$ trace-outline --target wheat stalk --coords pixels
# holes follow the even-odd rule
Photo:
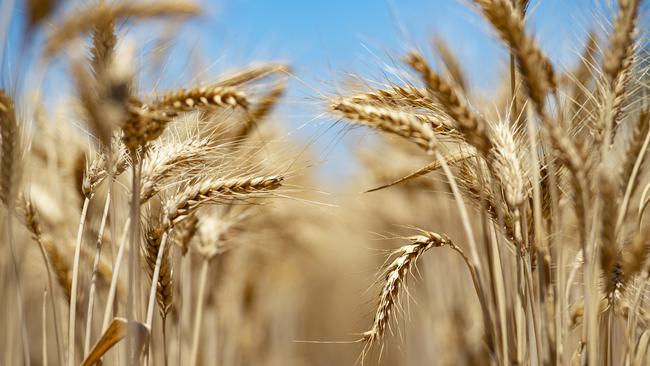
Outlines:
[[[10,96],[6,94],[4,90],[0,90],[0,138],[2,154],[0,158],[0,198],[7,211],[7,216],[5,219],[5,226],[7,238],[9,245],[14,279],[16,288],[16,297],[18,313],[18,319],[21,329],[21,338],[23,357],[23,361],[26,365],[30,365],[28,337],[24,315],[24,309],[23,294],[21,280],[12,228],[14,200],[19,178],[21,173],[20,158],[21,146],[19,145],[21,137],[19,133],[19,128],[13,101]]]

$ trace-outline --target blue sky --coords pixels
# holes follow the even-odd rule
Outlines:
[[[313,105],[305,101],[325,90],[336,92],[336,84],[344,80],[348,72],[366,76],[381,83],[387,65],[397,61],[409,49],[416,47],[429,52],[430,41],[434,35],[442,37],[454,47],[474,86],[485,94],[505,70],[507,55],[485,22],[462,0],[361,0],[301,1],[229,0],[214,8],[209,19],[216,32],[219,43],[253,52],[253,57],[268,58],[279,57],[291,60],[302,83],[294,83],[284,114],[290,121],[290,125],[297,128],[308,122],[307,126],[297,132],[298,141],[318,136],[316,150],[324,180],[330,182],[345,181],[352,173],[355,164],[346,164],[354,154],[355,146],[363,145],[371,132],[364,130],[347,131],[338,126],[328,129],[334,121],[325,117],[312,121],[313,116],[323,113],[322,104]],[[533,0],[528,25],[555,62],[561,66],[572,67],[588,29],[595,26],[592,18],[603,19],[608,4],[595,0]],[[216,47],[213,52],[220,53]]]
[[[465,0],[200,0],[206,14],[181,28],[166,68],[149,71],[163,86],[172,87],[182,86],[193,78],[191,74],[198,68],[206,78],[215,77],[220,71],[257,60],[286,60],[291,62],[296,76],[285,104],[280,113],[294,141],[300,142],[316,140],[314,153],[324,175],[332,182],[349,175],[352,164],[340,164],[354,154],[350,150],[371,132],[363,130],[350,132],[338,126],[331,128],[334,120],[322,117],[323,105],[319,100],[323,94],[336,93],[338,84],[345,80],[347,73],[360,74],[380,83],[384,79],[387,66],[399,64],[399,58],[413,46],[430,53],[429,45],[433,35],[443,37],[454,48],[470,78],[470,82],[478,93],[489,94],[491,87],[505,70],[507,55],[487,26]],[[573,66],[587,31],[601,26],[606,22],[610,0],[532,0],[527,25],[560,69]],[[19,45],[23,1],[17,0],[9,36],[13,56],[9,61],[14,65],[25,63],[16,56],[15,48]],[[134,35],[143,49],[154,44],[151,27],[127,25],[128,33]],[[62,74],[55,67],[48,73],[45,94],[58,94],[64,87]],[[6,82],[8,74],[4,64],[2,79]],[[93,4],[92,0],[80,3]]]

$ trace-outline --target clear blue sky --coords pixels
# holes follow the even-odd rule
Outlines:
[[[322,113],[321,105],[302,108],[304,101],[324,90],[336,92],[337,82],[344,81],[347,71],[364,75],[381,82],[387,64],[391,64],[391,57],[398,59],[410,48],[417,47],[428,51],[431,38],[435,35],[443,37],[453,46],[470,76],[472,84],[482,91],[488,91],[505,69],[506,54],[487,25],[463,0],[349,0],[307,1],[229,0],[214,9],[209,21],[218,41],[205,46],[219,54],[219,45],[223,44],[253,53],[253,57],[283,57],[293,62],[297,76],[307,84],[294,83],[285,113],[290,119],[292,126],[297,127],[308,121],[316,114]],[[559,66],[572,66],[588,30],[598,25],[593,23],[594,17],[602,21],[609,12],[607,2],[598,0],[532,0],[528,27],[534,32],[542,46]],[[330,119],[319,118],[298,133],[299,137],[308,138],[318,135],[317,152],[322,160],[323,175],[327,181],[335,182],[348,176],[354,164],[340,164],[351,159],[355,145],[363,144],[369,132],[365,130],[345,131],[346,138],[341,138],[343,127],[337,126],[320,136],[334,122]]]
[[[281,114],[288,122],[286,130],[292,131],[297,142],[316,139],[316,155],[327,176],[334,180],[347,175],[350,164],[339,164],[350,156],[350,145],[356,145],[368,131],[356,131],[341,139],[343,127],[328,128],[336,121],[326,118],[313,118],[323,112],[323,104],[317,102],[322,93],[337,92],[336,84],[345,79],[346,73],[360,74],[380,82],[388,65],[396,64],[405,51],[414,47],[429,51],[430,39],[435,35],[445,38],[455,49],[476,90],[486,93],[505,69],[507,56],[489,28],[463,0],[199,0],[207,14],[183,27],[165,72],[153,70],[152,77],[162,79],[162,85],[180,86],[190,78],[188,65],[199,66],[209,78],[230,67],[261,59],[281,59],[290,61],[297,76]],[[560,69],[572,66],[588,30],[603,25],[610,13],[610,0],[532,0],[528,26]],[[18,41],[23,3],[17,0],[9,37],[14,49]],[[145,48],[152,33],[144,33],[145,26],[129,26],[129,30]],[[48,74],[47,90],[61,91],[60,76],[54,71]],[[189,54],[199,48],[204,56],[197,60]],[[3,68],[3,80],[7,80],[7,64]],[[12,64],[19,64],[14,51]]]

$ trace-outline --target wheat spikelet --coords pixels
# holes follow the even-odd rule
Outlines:
[[[128,89],[129,77],[113,72],[109,72],[112,70],[103,69],[98,77],[92,77],[86,67],[77,62],[73,63],[73,71],[75,84],[79,98],[85,114],[85,121],[104,147],[105,146],[110,146],[113,130],[122,125],[124,120],[128,114],[128,109],[126,105],[126,100],[129,93]]]
[[[57,281],[63,290],[67,300],[69,303],[71,301],[72,275],[72,271],[69,264],[66,262],[65,257],[59,250],[57,246],[49,236],[46,236],[41,239],[51,261],[53,269],[57,279]]]
[[[600,196],[602,201],[601,206],[601,217],[600,236],[601,240],[600,247],[600,258],[601,266],[606,278],[606,294],[612,293],[620,282],[620,266],[618,262],[618,253],[619,249],[617,245],[615,221],[611,219],[617,215],[617,190],[615,185],[607,175],[602,174],[600,178]]]
[[[47,256],[44,260],[49,261],[56,277],[59,285],[63,290],[67,300],[70,301],[71,283],[71,271],[68,265],[63,258],[58,249],[49,238],[43,235],[41,226],[34,208],[31,202],[23,197],[21,201],[21,206],[24,211],[25,226],[30,233],[33,239],[43,250]]]
[[[500,182],[505,195],[506,202],[511,209],[517,208],[527,199],[528,183],[525,172],[522,165],[518,145],[508,123],[498,122],[493,125],[491,136],[495,147],[490,152],[490,157],[491,167],[493,174]]]
[[[441,113],[442,109],[430,97],[425,89],[418,88],[411,86],[404,86],[394,85],[387,89],[380,89],[370,92],[355,95],[349,98],[350,101],[355,103],[370,104],[381,106],[386,106],[386,105],[419,109],[429,110],[435,113]]]
[[[129,115],[122,127],[123,134],[122,139],[132,158],[135,156],[137,150],[142,147],[146,147],[148,143],[160,137],[171,120],[170,116],[165,113],[151,109],[135,97],[130,97],[128,109]]]
[[[650,244],[648,241],[648,232],[646,228],[636,233],[632,240],[628,245],[624,247],[621,255],[620,264],[622,275],[620,280],[622,284],[626,283],[637,274],[639,274],[644,267],[650,255]]]
[[[0,199],[5,205],[9,207],[13,206],[13,199],[18,178],[20,174],[20,165],[18,160],[20,152],[20,139],[14,104],[10,96],[6,94],[3,90],[0,90],[0,138],[2,155],[0,157],[0,171],[2,175],[0,179]]]
[[[641,0],[619,0],[619,11],[616,18],[613,31],[610,36],[609,48],[608,46],[603,57],[603,70],[607,83],[607,91],[610,95],[612,99],[611,110],[611,121],[616,125],[622,120],[624,113],[623,103],[626,97],[626,90],[631,78],[635,55],[636,26]],[[612,139],[615,134],[616,129],[612,129]]]
[[[580,58],[580,61],[577,68],[572,73],[576,85],[576,89],[581,89],[580,86],[585,86],[593,76],[593,68],[596,61],[596,54],[598,49],[597,38],[596,34],[593,31],[588,33]]]
[[[641,111],[632,131],[631,135],[627,142],[627,147],[623,157],[622,168],[620,177],[621,191],[624,192],[632,175],[633,170],[638,157],[642,150],[645,139],[650,129],[650,109],[646,109]],[[639,177],[637,174],[635,181],[635,183],[638,181]],[[638,184],[633,184],[634,188]]]
[[[476,117],[469,109],[458,97],[452,86],[443,81],[429,66],[423,56],[416,52],[412,52],[406,57],[406,61],[412,68],[418,72],[429,90],[441,104],[446,114],[448,114],[457,125],[459,130],[468,142],[484,154],[488,153],[492,146],[485,124],[482,120]]]
[[[439,121],[427,115],[413,114],[392,109],[377,107],[342,100],[331,105],[332,110],[341,114],[347,118],[373,128],[398,135],[415,143],[424,149],[430,151],[435,147],[436,143],[433,126],[444,126]]]
[[[115,32],[115,24],[112,19],[109,18],[96,24],[93,30],[92,35],[91,60],[91,65],[96,77],[101,79],[112,61],[113,53],[117,42],[117,38]],[[104,4],[99,4],[100,7],[105,6]]]
[[[619,11],[617,15],[613,31],[610,37],[610,41],[609,46],[605,52],[603,60],[603,71],[609,83],[613,84],[620,74],[629,71],[629,63],[626,62],[633,51],[636,25],[641,0],[618,0],[619,7]]]
[[[248,108],[248,101],[246,95],[242,92],[230,87],[224,87],[219,86],[215,87],[203,87],[186,90],[182,89],[168,94],[151,104],[150,109],[156,111],[164,111],[168,116],[172,116],[180,112],[186,112],[208,107],[240,107],[244,109]]]
[[[207,139],[196,140],[189,139],[183,143],[173,144],[165,144],[160,146],[153,152],[151,152],[143,162],[142,173],[142,179],[140,197],[141,203],[145,203],[152,197],[158,193],[160,189],[159,185],[165,180],[174,174],[196,166],[205,160],[206,154],[206,149],[211,142]]]
[[[589,87],[590,82],[594,79],[594,71],[596,63],[596,56],[598,49],[597,39],[594,32],[589,32],[577,67],[568,75],[564,79],[571,82],[571,103],[568,105],[572,108],[573,114],[570,121],[574,128],[579,128],[582,124],[586,124],[593,121],[596,116],[592,115],[592,111],[595,110],[595,104],[590,94]]]
[[[393,312],[399,299],[400,292],[403,292],[409,273],[415,266],[420,256],[428,250],[434,247],[450,246],[455,249],[455,246],[448,237],[431,232],[422,231],[422,234],[414,236],[408,238],[411,244],[403,246],[396,250],[392,253],[393,259],[383,272],[383,282],[381,291],[379,297],[379,303],[373,321],[372,327],[367,331],[363,333],[362,339],[366,344],[364,350],[368,349],[375,343],[381,340],[384,336],[385,332],[394,316]]]
[[[161,316],[163,320],[166,319],[168,313],[173,303],[173,269],[170,257],[170,246],[166,246],[162,255],[162,259],[156,290],[156,299],[158,303]],[[146,267],[150,280],[152,280],[156,264],[159,249],[161,244],[162,232],[156,229],[148,230],[145,236],[145,241],[142,246],[142,252],[146,262]]]
[[[186,218],[204,203],[228,196],[240,197],[244,198],[251,195],[272,191],[280,187],[284,178],[281,176],[264,176],[260,177],[248,177],[224,179],[208,179],[198,183],[190,185],[187,189],[169,200],[165,209],[165,215],[162,226],[165,230],[169,228]]]
[[[89,167],[83,171],[82,185],[81,187],[83,196],[88,199],[92,198],[97,188],[108,176],[107,167],[106,155],[102,153],[98,153],[91,163]],[[128,166],[128,162],[124,153],[120,153],[117,158],[113,163],[112,173],[115,178],[120,175],[125,171]]]

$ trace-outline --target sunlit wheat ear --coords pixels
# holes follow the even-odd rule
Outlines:
[[[124,120],[128,115],[127,103],[130,75],[111,71],[115,71],[116,63],[109,64],[110,68],[102,69],[102,73],[99,78],[93,76],[86,66],[79,61],[75,61],[72,66],[72,71],[78,96],[83,112],[83,118],[90,131],[99,141],[105,147],[111,146],[113,131],[122,125]]]
[[[1,145],[0,170],[2,177],[0,177],[0,200],[7,206],[13,207],[14,203],[15,191],[19,177],[21,173],[20,154],[20,139],[19,128],[13,101],[11,97],[2,90],[0,90],[0,141]]]
[[[433,71],[422,55],[416,52],[411,52],[406,57],[406,63],[419,73],[428,90],[441,105],[443,110],[455,123],[458,129],[469,143],[482,153],[487,155],[492,145],[485,122],[474,114],[465,103],[458,96],[454,90],[453,86],[442,80],[440,76]]]
[[[491,150],[490,160],[493,171],[493,175],[498,179],[505,195],[506,202],[511,210],[520,207],[528,197],[529,182],[522,164],[521,153],[518,141],[516,140],[509,123],[499,122],[493,124],[491,137],[495,147]]]
[[[281,187],[284,178],[281,176],[261,176],[259,177],[247,177],[224,179],[209,179],[191,185],[168,201],[165,210],[165,216],[161,226],[165,231],[186,218],[197,210],[201,205],[217,201],[227,197],[243,199],[257,195],[263,195]]]
[[[608,294],[612,293],[620,282],[620,264],[618,263],[619,251],[616,239],[616,235],[615,220],[610,219],[616,216],[618,207],[617,202],[618,191],[616,186],[609,176],[603,173],[600,179],[600,196],[602,201],[601,205],[600,246],[600,262],[605,278],[605,292]]]
[[[222,108],[229,107],[240,107],[246,109],[249,103],[247,97],[243,92],[231,87],[218,87],[200,87],[187,90],[181,89],[170,93],[152,103],[149,108],[155,111],[161,111],[170,116],[183,112],[198,110],[203,108],[218,107]]]
[[[166,246],[162,255],[162,260],[158,280],[156,286],[156,299],[159,307],[161,318],[165,320],[173,304],[173,270],[170,251],[170,246]],[[150,280],[153,278],[155,267],[163,233],[158,229],[153,229],[149,230],[145,235],[145,241],[142,247],[142,252],[146,262],[146,267]]]
[[[603,71],[609,82],[614,83],[621,73],[629,70],[629,58],[633,51],[635,37],[637,33],[635,29],[641,0],[622,0],[618,1],[619,9],[614,26],[614,29],[610,36],[610,42],[603,59]]]
[[[427,151],[434,149],[436,142],[432,125],[439,124],[437,120],[427,115],[417,115],[393,109],[377,107],[370,105],[365,105],[341,100],[330,105],[332,110],[351,120],[370,127],[397,135],[413,142]]]
[[[434,113],[439,114],[444,113],[441,107],[431,99],[427,90],[423,88],[418,88],[411,86],[405,86],[393,85],[389,88],[383,89],[379,89],[372,91],[354,95],[348,98],[350,102],[362,104],[371,104],[379,107],[383,106],[398,107],[429,110]]]
[[[619,9],[610,38],[609,46],[606,50],[603,59],[603,72],[605,76],[607,84],[607,92],[611,98],[611,120],[605,123],[613,123],[612,138],[617,130],[614,128],[623,118],[625,110],[624,105],[627,87],[631,79],[635,57],[636,37],[638,33],[636,27],[638,19],[641,0],[622,0],[618,2]],[[605,108],[610,107],[610,104],[605,103]]]
[[[115,25],[114,20],[109,18],[110,19],[104,19],[95,25],[92,31],[91,64],[92,69],[97,79],[100,79],[104,77],[109,64],[111,63],[115,47],[117,43],[117,39],[115,31]],[[98,7],[105,7],[105,3],[101,3]]]
[[[181,175],[203,165],[208,158],[210,150],[209,146],[210,141],[206,139],[197,140],[190,139],[179,143],[162,143],[151,149],[143,161],[141,190],[140,197],[141,203],[145,203],[160,191],[160,185],[166,180],[175,175]]]
[[[509,0],[473,0],[481,9],[484,16],[493,26],[501,38],[510,48],[515,56],[529,95],[539,112],[543,113],[546,95],[549,90],[553,91],[558,87],[553,67],[549,59],[540,49],[534,40],[526,33],[522,13],[515,10]]]
[[[383,282],[381,291],[379,297],[379,303],[376,311],[371,329],[363,333],[361,340],[365,343],[363,354],[367,353],[373,345],[382,340],[386,331],[389,327],[390,322],[394,320],[395,312],[399,299],[400,292],[404,292],[407,280],[410,272],[416,265],[417,261],[424,252],[434,247],[439,247],[448,246],[466,258],[464,254],[447,236],[421,230],[421,234],[413,236],[408,238],[411,244],[403,246],[393,252],[391,256],[394,258],[383,271]]]
[[[629,244],[624,247],[621,256],[621,267],[622,275],[621,282],[624,284],[629,283],[634,276],[641,273],[642,269],[647,265],[648,258],[650,257],[650,242],[647,237],[650,233],[647,228],[646,228],[636,233]]]
[[[636,120],[630,137],[625,141],[627,145],[623,156],[620,184],[621,184],[620,191],[625,192],[628,186],[631,185],[632,193],[639,184],[640,174],[633,174],[635,170],[634,168],[638,160],[641,166],[646,159],[646,154],[644,151],[644,145],[650,131],[650,108],[646,106],[640,113]]]
[[[103,25],[109,22],[116,22],[126,18],[140,20],[165,16],[176,16],[185,17],[198,14],[199,8],[191,2],[165,0],[163,1],[127,2],[116,2],[105,6],[89,7],[85,9],[79,9],[56,27],[47,39],[43,53],[47,57],[52,57],[71,41],[94,29],[98,24]]]
[[[106,156],[102,153],[97,153],[87,169],[84,168],[82,184],[82,193],[85,197],[90,199],[95,194],[97,187],[108,177],[108,170]],[[120,152],[113,163],[112,172],[113,176],[117,177],[123,173],[129,165],[128,158],[124,152]]]

